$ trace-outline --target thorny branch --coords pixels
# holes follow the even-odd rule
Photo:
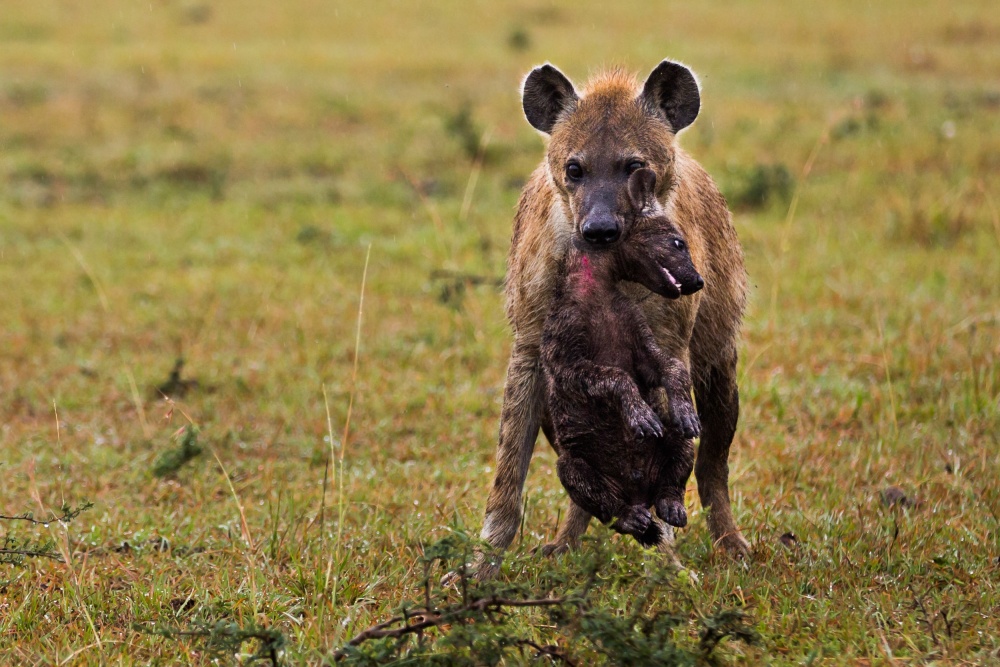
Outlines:
[[[521,600],[491,596],[469,602],[461,606],[444,611],[429,609],[408,610],[403,614],[366,629],[347,642],[347,646],[356,646],[366,641],[385,637],[400,638],[408,634],[419,634],[428,628],[446,625],[471,613],[483,613],[488,615],[493,613],[502,612],[504,607],[541,607],[562,605],[568,601],[564,598],[545,598]],[[540,653],[562,660],[566,664],[574,664],[556,647],[544,647],[528,640],[518,640],[516,644],[533,647]],[[346,652],[342,649],[335,652],[333,656],[336,661],[346,657]],[[423,619],[411,624],[410,619]],[[399,627],[392,627],[400,623],[404,624]]]
[[[60,562],[64,562],[62,557],[55,552],[51,552],[31,550],[5,549],[0,549],[0,556],[12,556],[35,557],[42,557],[51,559]]]
[[[34,518],[33,513],[28,512],[18,515],[6,515],[0,514],[0,520],[19,521],[24,521],[38,525],[47,525],[56,522],[61,522],[68,523],[74,519],[83,512],[93,507],[93,503],[89,502],[85,502],[75,509],[68,505],[63,505],[59,515],[54,515],[47,519],[38,520]]]

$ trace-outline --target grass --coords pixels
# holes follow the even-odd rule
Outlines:
[[[990,2],[779,4],[527,4],[401,3],[386,9],[356,3],[98,2],[84,4],[13,3],[0,22],[0,514],[49,516],[63,506],[95,505],[69,523],[1,522],[0,535],[57,546],[72,558],[0,565],[0,662],[23,664],[209,664],[203,645],[134,629],[208,624],[279,630],[288,664],[314,664],[418,595],[424,547],[457,531],[478,532],[490,480],[509,336],[499,291],[517,193],[544,149],[520,115],[516,84],[531,65],[549,59],[578,81],[599,66],[619,62],[644,73],[665,56],[683,59],[702,76],[704,112],[682,141],[731,195],[754,286],[741,361],[743,412],[731,463],[734,510],[754,549],[747,567],[714,553],[692,483],[678,552],[699,581],[653,595],[650,604],[688,619],[671,630],[680,645],[696,645],[701,621],[720,609],[739,608],[753,620],[757,644],[722,643],[713,655],[723,663],[823,664],[988,663],[1000,661],[1000,489],[1000,133],[1000,27]],[[546,561],[529,550],[552,537],[566,503],[548,446],[539,445],[528,477],[525,524],[500,580],[539,591],[598,552],[607,564],[593,604],[622,614],[645,580],[650,555],[598,526],[583,553]],[[162,479],[153,470],[190,424],[204,452]],[[541,640],[549,630],[541,612],[519,609],[511,622],[519,633]],[[160,391],[180,357],[189,390],[166,401]],[[886,506],[881,492],[900,487],[916,504]],[[362,277],[367,264],[363,319],[355,357]],[[581,661],[599,659],[592,646],[570,646]]]

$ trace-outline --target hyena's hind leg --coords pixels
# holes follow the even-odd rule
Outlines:
[[[559,526],[554,540],[541,546],[541,553],[546,556],[565,552],[576,548],[579,544],[579,539],[586,531],[593,516],[570,499],[569,508],[564,519]]]

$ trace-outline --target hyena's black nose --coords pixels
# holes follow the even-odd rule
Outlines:
[[[604,218],[602,219],[591,219],[585,222],[581,230],[584,240],[590,244],[601,245],[613,243],[619,239],[621,231],[616,221],[612,218]]]

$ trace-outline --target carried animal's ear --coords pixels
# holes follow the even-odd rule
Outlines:
[[[690,125],[696,118],[700,109],[700,90],[697,80],[691,70],[684,65],[665,59],[651,72],[644,85],[642,97],[647,104],[664,114],[675,134]]]
[[[550,134],[560,114],[574,105],[579,98],[570,80],[550,63],[534,68],[525,78],[522,88],[522,106],[528,122],[536,129],[546,134]]]
[[[628,193],[633,207],[637,212],[642,211],[650,204],[654,197],[656,182],[656,174],[651,168],[641,168],[632,173],[629,177],[628,184]]]

